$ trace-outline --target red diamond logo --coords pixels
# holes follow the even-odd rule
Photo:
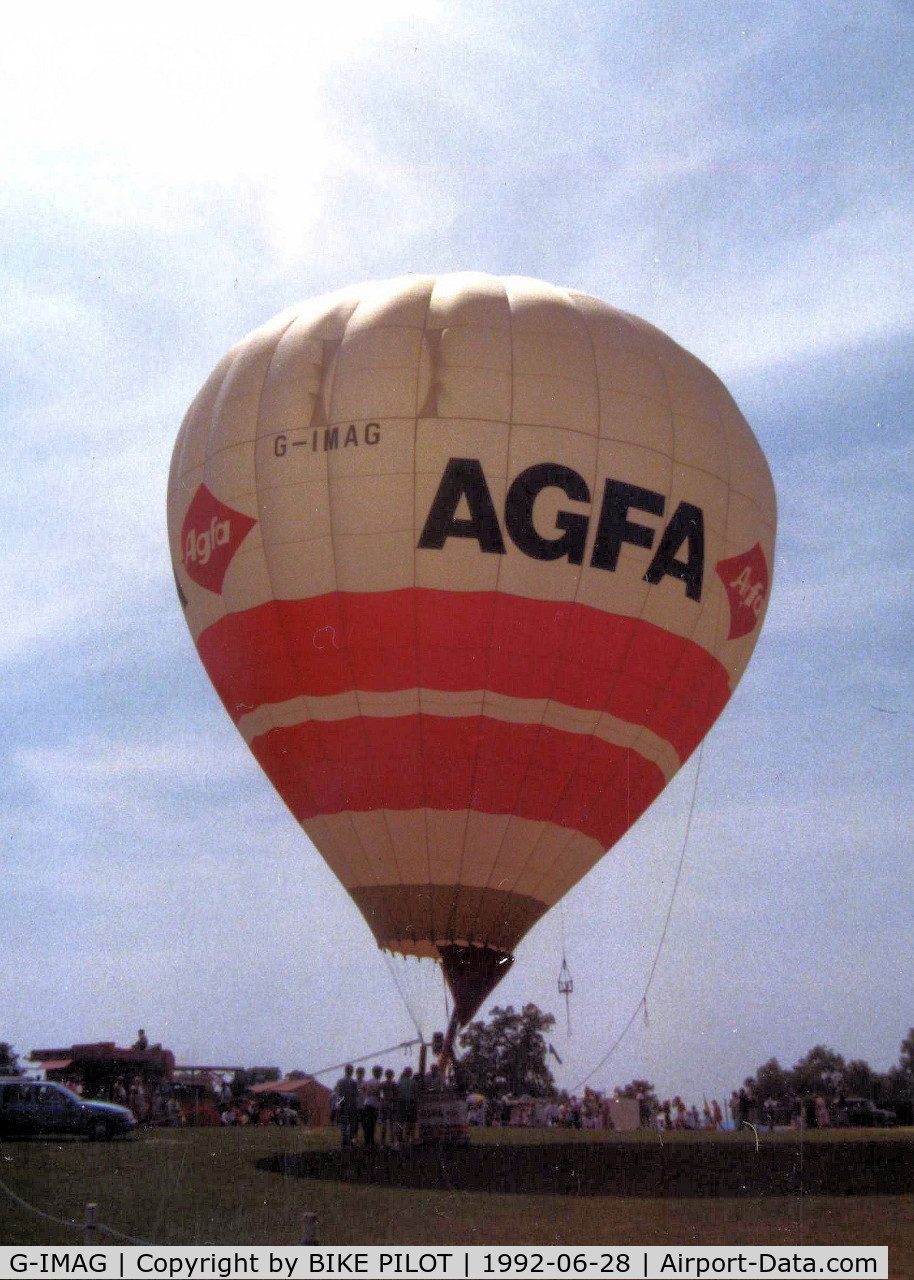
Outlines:
[[[202,483],[194,494],[182,526],[182,563],[189,577],[199,585],[216,594],[221,593],[226,572],[239,547],[257,521],[227,506],[216,498]]]
[[[735,639],[749,634],[755,628],[763,610],[769,587],[769,570],[761,547],[758,543],[750,550],[716,564],[716,571],[724,586],[730,606],[730,629],[727,639]]]

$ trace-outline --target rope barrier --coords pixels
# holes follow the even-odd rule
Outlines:
[[[0,1191],[21,1208],[50,1223],[70,1230],[98,1232],[131,1244],[146,1245],[151,1243],[118,1231],[104,1224],[95,1222],[94,1217],[95,1205],[87,1204],[87,1220],[81,1223],[54,1216],[36,1207],[19,1196],[4,1182],[0,1179]]]

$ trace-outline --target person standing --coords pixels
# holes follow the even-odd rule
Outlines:
[[[396,1116],[397,1088],[393,1070],[389,1068],[384,1073],[384,1078],[381,1084],[381,1104],[379,1116],[380,1130],[380,1141],[382,1145],[388,1145],[394,1143],[395,1135],[394,1129]]]
[[[335,1090],[337,1099],[337,1117],[341,1134],[341,1143],[343,1148],[352,1148],[359,1121],[358,1108],[358,1087],[353,1075],[353,1064],[345,1064],[343,1077],[337,1082]]]
[[[377,1065],[372,1068],[371,1076],[364,1081],[363,1126],[364,1140],[366,1147],[373,1148],[375,1144],[375,1134],[381,1103],[382,1078],[383,1074],[381,1066]]]
[[[818,1127],[823,1129],[830,1127],[830,1118],[826,1099],[821,1094],[815,1098],[815,1107],[816,1123]]]
[[[397,1084],[397,1137],[398,1145],[410,1144],[414,1141],[418,1110],[418,1091],[411,1067],[407,1066],[403,1070]]]
[[[355,1079],[357,1090],[357,1119],[355,1133],[356,1138],[360,1129],[364,1133],[365,1109],[365,1068],[359,1065],[355,1071]]]

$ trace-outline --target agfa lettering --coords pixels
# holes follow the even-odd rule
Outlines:
[[[208,526],[200,533],[194,527],[186,533],[184,553],[184,564],[198,563],[202,566],[208,563],[215,547],[229,545],[231,534],[230,520],[220,520],[217,516],[213,516]]]
[[[684,583],[686,597],[697,602],[701,599],[705,560],[703,510],[681,500],[657,537],[658,529],[629,518],[631,511],[642,511],[657,518],[665,517],[666,499],[663,494],[608,476],[604,483],[589,566],[614,572],[624,543],[654,552],[642,579],[654,585],[668,575]],[[547,488],[558,488],[571,502],[592,503],[589,486],[579,473],[559,463],[545,462],[527,468],[510,483],[505,502],[504,529],[514,545],[527,556],[540,561],[566,559],[572,564],[583,565],[592,514],[561,510],[556,517],[556,537],[544,537],[533,522],[535,499]],[[484,554],[506,554],[505,536],[479,459],[451,457],[448,462],[428,514],[418,544],[419,549],[442,550],[450,537],[475,539]],[[461,502],[465,502],[469,516],[457,516]]]

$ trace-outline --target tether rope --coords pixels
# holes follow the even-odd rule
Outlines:
[[[696,804],[699,779],[703,760],[704,740],[698,748],[697,762],[690,805],[676,873],[663,927],[648,978],[641,997],[622,1030],[608,1051],[600,1061],[575,1087],[574,1092],[578,1092],[600,1071],[616,1052],[639,1014],[643,1008],[646,1018],[647,1006],[647,996],[654,979],[665,942],[682,873]]]
[[[386,1055],[397,1050],[405,1050],[422,1043],[422,1038],[403,1042],[354,1058],[350,1058],[338,1063],[316,1071],[311,1071],[306,1074],[315,1078],[342,1069],[347,1065],[363,1062]]]
[[[414,1026],[420,1040],[424,1039],[423,1029],[395,971],[393,957],[383,949],[381,953],[384,958],[388,971]]]

